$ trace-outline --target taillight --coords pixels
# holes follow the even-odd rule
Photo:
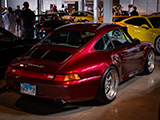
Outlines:
[[[40,29],[43,31],[48,30],[52,30],[52,28],[50,27],[44,27]]]
[[[7,72],[11,74],[22,76],[33,78],[42,79],[49,80],[53,80],[54,78],[54,74],[50,74],[37,72],[23,70],[21,69],[17,69],[10,67],[8,67]]]
[[[81,79],[79,75],[77,74],[69,74],[67,75],[56,75],[54,79],[54,81],[67,81],[80,80]]]

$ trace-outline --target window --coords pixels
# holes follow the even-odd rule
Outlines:
[[[84,45],[96,35],[96,33],[89,31],[80,31],[64,30],[59,30],[55,31],[52,31],[54,32],[40,43],[41,44],[47,44],[59,46],[71,47],[78,48],[82,47]]]
[[[145,24],[149,26],[151,28],[150,24],[149,24],[145,18],[132,18],[134,19],[130,19],[124,22],[132,25],[141,26],[143,24]]]
[[[113,45],[109,39],[106,34],[100,38],[97,42],[94,47],[96,51],[97,50],[108,50],[113,48]]]
[[[122,29],[116,29],[114,30],[113,30],[107,33],[110,39],[114,45],[115,47],[119,47],[133,43],[132,42],[132,41],[127,35],[127,33],[126,35]]]
[[[153,18],[149,18],[149,19],[151,23],[154,27],[155,28],[160,28],[160,17],[151,17]]]
[[[89,16],[87,14],[79,12],[75,12],[77,13],[72,14],[72,16]]]
[[[0,42],[11,42],[11,40],[8,36],[1,32],[0,33]]]
[[[78,15],[77,11],[76,13],[74,13],[70,16],[78,16]]]

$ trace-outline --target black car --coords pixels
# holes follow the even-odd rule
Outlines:
[[[40,40],[35,39],[31,40],[23,40],[19,37],[18,37],[1,27],[0,28],[0,77],[2,77],[7,67],[12,60],[28,51],[33,45],[39,41]]]
[[[35,35],[36,33],[35,37],[38,39],[40,39],[44,37],[54,29],[60,26],[71,23],[69,20],[46,20],[48,21],[43,21],[39,23],[37,23],[34,25],[35,29]]]

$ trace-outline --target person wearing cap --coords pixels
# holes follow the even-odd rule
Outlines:
[[[24,6],[23,9],[18,16],[21,20],[21,37],[24,39],[33,39],[34,35],[34,30],[33,26],[35,21],[35,16],[34,12],[29,9],[29,3],[28,2],[24,2],[23,5]]]

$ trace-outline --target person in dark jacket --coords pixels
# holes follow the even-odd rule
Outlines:
[[[132,16],[138,16],[139,14],[137,11],[137,7],[135,6],[133,6],[133,9],[131,13],[129,14]]]
[[[21,20],[21,37],[24,39],[33,39],[34,35],[34,30],[33,26],[35,21],[35,16],[34,12],[29,9],[29,3],[28,2],[24,2],[23,4],[24,8],[20,13],[19,15],[18,15]]]

